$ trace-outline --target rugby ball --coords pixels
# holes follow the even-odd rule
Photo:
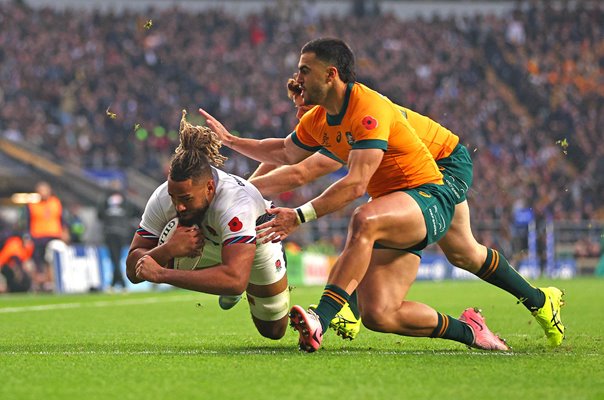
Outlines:
[[[186,270],[192,270],[198,267],[201,263],[202,255],[197,257],[178,257],[172,260],[172,264],[174,269]],[[167,242],[174,234],[178,225],[178,217],[175,217],[166,224],[161,233],[159,238],[158,245],[160,245]]]

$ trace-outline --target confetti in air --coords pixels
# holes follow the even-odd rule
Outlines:
[[[111,112],[109,108],[106,111],[106,115],[111,119],[116,119],[117,117],[116,113]]]
[[[566,155],[567,153],[567,149],[569,145],[567,140],[565,137],[564,139],[556,141],[556,144],[560,145],[560,146],[562,149],[564,154]]]
[[[145,23],[144,28],[148,30],[149,29],[152,27],[153,23],[151,19],[149,20]]]

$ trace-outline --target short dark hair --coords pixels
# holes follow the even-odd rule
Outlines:
[[[352,82],[356,82],[355,64],[354,55],[350,47],[342,40],[335,38],[319,38],[310,41],[302,47],[301,54],[313,52],[319,60],[326,62],[335,66],[338,71],[341,80],[346,83]]]

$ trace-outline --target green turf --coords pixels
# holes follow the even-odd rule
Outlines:
[[[577,279],[570,281],[550,282],[566,290],[563,320],[567,327],[567,338],[560,348],[553,350],[547,348],[541,331],[528,312],[509,295],[481,282],[417,282],[408,298],[426,302],[440,311],[456,316],[467,306],[480,306],[491,329],[501,334],[514,347],[510,354],[470,351],[460,344],[446,340],[409,338],[370,332],[364,329],[354,342],[344,341],[332,334],[326,336],[323,349],[314,354],[299,353],[296,347],[297,336],[291,331],[280,341],[265,340],[256,333],[244,302],[227,312],[219,310],[215,297],[184,291],[136,294],[61,296],[0,296],[0,399],[272,399],[489,399],[604,399],[604,312],[604,280]],[[294,288],[292,302],[306,305],[317,300],[322,288]]]

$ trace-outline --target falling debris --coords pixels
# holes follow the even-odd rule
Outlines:
[[[569,145],[567,140],[565,137],[564,139],[556,141],[556,144],[560,145],[564,154],[567,155],[567,149]]]
[[[149,20],[144,24],[144,28],[148,30],[149,29],[152,27],[153,23],[151,19]]]
[[[108,109],[107,107],[106,114],[110,119],[116,119],[117,117],[116,113],[111,112],[109,107]]]

